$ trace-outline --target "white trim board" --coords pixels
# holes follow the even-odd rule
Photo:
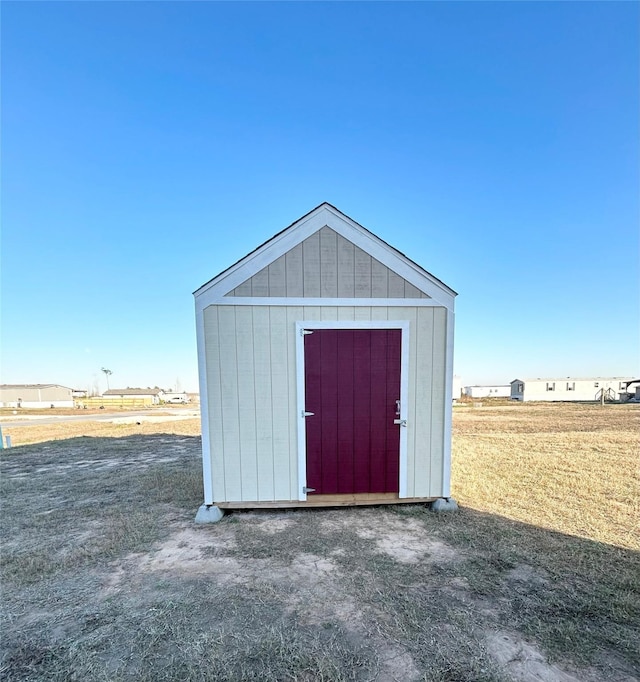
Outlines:
[[[238,262],[198,289],[194,294],[197,299],[207,294],[208,303],[215,302],[310,236],[324,227],[328,227],[367,253],[410,283],[433,298],[439,305],[450,308],[456,295],[453,290],[422,268],[335,208],[325,203],[315,209]]]
[[[407,420],[408,405],[410,320],[390,320],[332,321],[304,320],[295,323],[296,343],[296,382],[297,392],[296,415],[298,426],[298,501],[307,501],[307,495],[303,492],[306,485],[306,419],[304,415],[306,402],[305,391],[304,336],[302,330],[339,329],[401,329],[401,340],[400,419]],[[407,427],[398,426],[400,431],[399,474],[399,498],[407,498],[408,477]]]
[[[349,306],[354,307],[446,307],[440,302],[433,299],[398,298],[329,298],[279,297],[231,297],[205,292],[201,297],[196,299],[198,310],[214,305],[241,305],[264,306],[337,306],[344,307]],[[449,309],[453,309],[453,305]]]
[[[204,310],[198,309],[196,302],[196,336],[199,373],[200,406],[201,418],[201,437],[204,504],[209,505],[213,504],[213,492],[211,462],[210,430],[209,419],[208,385],[206,355],[206,342],[204,324]]]
[[[442,492],[444,497],[450,497],[451,473],[452,427],[452,418],[453,402],[452,398],[453,384],[454,333],[455,329],[455,318],[453,310],[447,310],[446,315],[445,365],[445,387],[444,424],[443,461],[443,471]]]

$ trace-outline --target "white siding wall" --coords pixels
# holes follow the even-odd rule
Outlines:
[[[491,386],[469,386],[465,387],[465,394],[470,397],[474,398],[495,397],[511,397],[511,386],[509,385],[499,386],[493,385]]]
[[[0,401],[7,402],[15,402],[21,399],[23,403],[52,403],[69,401],[73,404],[72,389],[55,385],[45,385],[43,386],[8,386],[0,387]]]
[[[625,378],[619,379],[576,379],[567,378],[563,379],[546,379],[533,381],[529,380],[524,381],[524,401],[594,401],[599,400],[601,389],[611,390],[611,398],[617,400],[622,389],[621,384],[626,382]],[[553,390],[548,390],[547,385],[554,385]]]
[[[445,400],[446,309],[437,307],[232,306],[209,306],[204,312],[206,372],[208,392],[213,498],[215,502],[296,500],[298,496],[296,386],[295,322],[305,320],[410,320],[409,394],[407,437],[408,443],[408,480],[407,493],[409,497],[436,497],[442,494],[445,409],[450,409]],[[336,278],[336,289],[352,285]]]

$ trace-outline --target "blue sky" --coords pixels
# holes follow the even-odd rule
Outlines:
[[[82,388],[105,384],[101,366],[112,369],[111,386],[176,386],[196,391],[197,372],[192,291],[319,203],[328,201],[415,260],[457,291],[455,371],[465,384],[508,381],[529,376],[639,375],[639,4],[609,2],[407,3],[3,2],[2,11],[2,379],[3,383],[52,382]]]

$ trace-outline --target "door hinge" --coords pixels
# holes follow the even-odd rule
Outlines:
[[[394,424],[399,425],[405,427],[407,426],[407,420],[403,419],[394,419]]]
[[[315,492],[316,489],[305,486],[302,488],[304,494]]]
[[[300,329],[300,335],[302,336],[306,335],[314,333],[313,332],[312,330],[302,329]]]
[[[302,418],[310,416],[314,416],[314,414],[313,412],[309,412],[302,410],[301,412],[301,416]]]

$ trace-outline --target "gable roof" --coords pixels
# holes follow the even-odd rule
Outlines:
[[[196,299],[206,294],[207,304],[211,304],[260,271],[309,237],[325,227],[330,228],[447,308],[452,307],[456,292],[405,255],[381,239],[330,204],[324,202],[278,233],[232,265],[207,282],[194,292]]]

